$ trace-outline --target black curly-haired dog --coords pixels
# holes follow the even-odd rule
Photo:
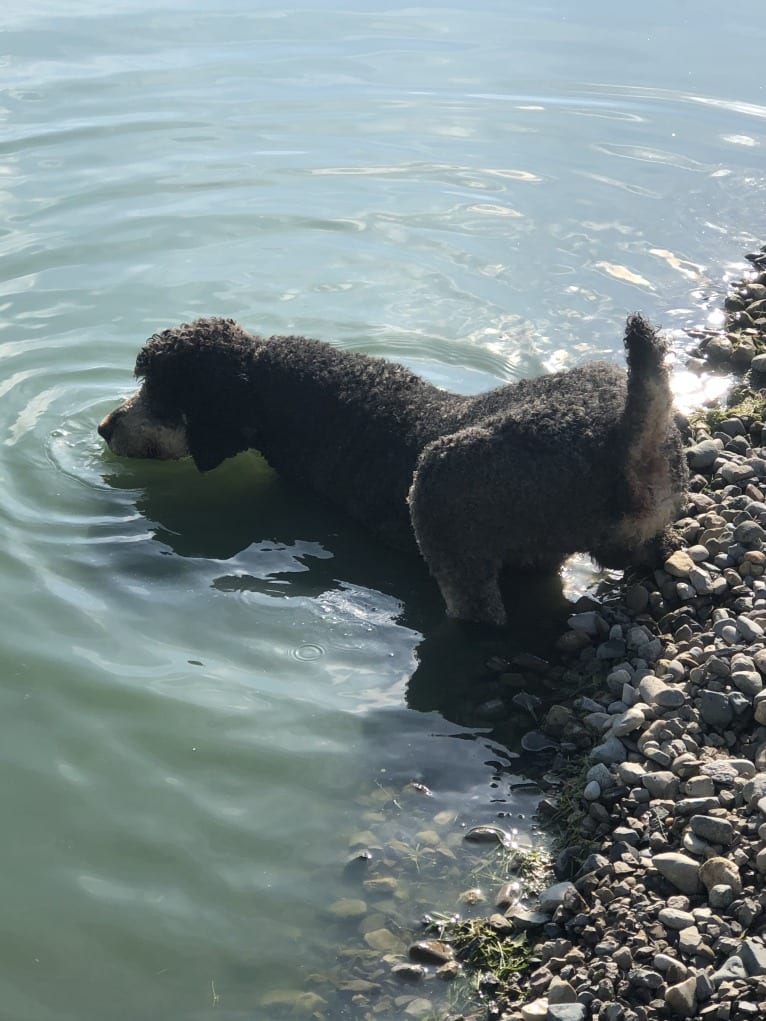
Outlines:
[[[400,365],[301,337],[259,338],[228,319],[203,319],[155,334],[138,355],[135,372],[144,379],[139,391],[99,423],[99,432],[114,453],[130,457],[177,458],[190,454],[199,470],[210,471],[227,457],[255,447],[282,477],[312,490],[347,512],[392,546],[407,550],[417,546],[441,589],[449,615],[463,620],[501,624],[506,620],[497,580],[503,566],[556,569],[570,553],[585,552],[610,568],[655,561],[660,538],[680,507],[686,478],[680,438],[675,427],[662,343],[647,322],[635,314],[626,323],[627,374],[611,364],[595,362],[569,371],[511,384],[476,396],[455,395],[430,384]]]

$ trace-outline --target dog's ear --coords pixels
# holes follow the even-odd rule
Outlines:
[[[168,408],[174,408],[183,388],[184,374],[182,366],[184,358],[188,361],[191,348],[187,333],[189,327],[184,326],[163,331],[152,336],[140,351],[137,357],[134,373],[137,378],[144,378],[146,387],[151,393],[159,396],[163,405]]]

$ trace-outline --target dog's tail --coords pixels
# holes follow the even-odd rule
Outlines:
[[[673,417],[672,395],[665,360],[666,347],[660,336],[642,316],[635,314],[628,318],[625,339],[628,368],[627,394],[623,422],[625,476],[628,487],[629,518],[637,532],[633,537],[639,543],[668,525],[679,502],[684,480],[684,467]]]
[[[628,317],[624,342],[627,354],[628,374],[628,386],[625,410],[625,423],[627,435],[633,437],[642,436],[654,421],[666,421],[672,413],[671,408],[672,401],[667,372],[664,362],[666,351],[665,343],[647,321],[638,313]]]

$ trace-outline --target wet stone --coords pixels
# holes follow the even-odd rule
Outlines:
[[[552,915],[559,906],[564,905],[570,908],[575,907],[580,909],[585,906],[575,885],[571,882],[565,881],[551,886],[541,892],[539,896],[540,910],[544,913]]]
[[[516,929],[534,929],[539,928],[546,924],[550,919],[550,914],[532,910],[519,905],[510,909],[508,913],[513,922]]]
[[[454,955],[452,948],[447,943],[437,940],[421,940],[410,945],[408,952],[411,960],[426,964],[443,964],[451,960]]]
[[[488,925],[493,931],[499,935],[509,935],[515,931],[512,921],[503,914],[495,913],[490,916],[488,920]]]
[[[431,1001],[425,998],[415,998],[408,1003],[404,1008],[404,1012],[407,1016],[414,1017],[423,1017],[432,1012],[433,1006]]]
[[[421,965],[414,963],[403,962],[393,965],[391,971],[392,975],[401,981],[411,983],[422,981],[426,974],[426,969]]]
[[[397,951],[401,950],[402,944],[401,940],[393,934],[390,930],[383,928],[379,928],[366,933],[364,936],[364,941],[370,948],[376,951],[386,952]]]
[[[469,830],[465,835],[464,840],[479,843],[497,843],[507,846],[512,842],[510,834],[506,831],[499,827],[491,826],[476,826]]]
[[[330,914],[339,919],[344,920],[352,920],[364,917],[367,913],[367,905],[365,901],[359,899],[343,898],[330,905],[329,910]]]
[[[521,884],[516,881],[512,881],[503,885],[496,895],[495,902],[495,906],[506,910],[517,903],[522,895],[523,889]]]
[[[271,1008],[275,1007],[288,1011],[296,1017],[310,1017],[317,1013],[323,1014],[325,1009],[328,1005],[326,1000],[317,994],[309,991],[297,990],[275,990],[262,997],[259,1001],[260,1007]]]

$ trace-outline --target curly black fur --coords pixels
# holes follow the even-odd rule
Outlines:
[[[523,381],[476,396],[456,395],[436,388],[400,365],[301,337],[260,338],[248,334],[232,320],[208,318],[152,336],[137,358],[136,374],[144,380],[140,393],[102,422],[100,431],[117,452],[166,456],[189,452],[202,472],[244,449],[255,448],[286,478],[327,498],[398,549],[419,549],[441,587],[451,616],[500,623],[505,618],[496,582],[502,565],[556,567],[571,552],[589,552],[606,565],[621,566],[644,559],[679,508],[686,478],[679,435],[675,427],[661,341],[644,319],[630,316],[625,337],[629,375],[606,363],[592,363],[570,371]],[[130,441],[138,415],[148,436],[153,423],[164,423],[180,445],[164,455],[157,440]]]

